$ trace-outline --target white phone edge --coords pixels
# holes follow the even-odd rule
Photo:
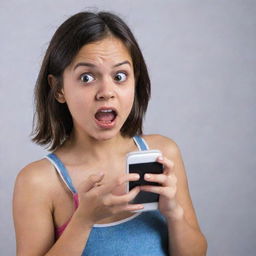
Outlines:
[[[129,164],[144,163],[151,162],[155,162],[159,156],[163,156],[162,155],[161,151],[157,150],[145,150],[141,151],[136,151],[128,153],[126,157],[126,169],[127,175],[129,172]],[[150,203],[143,203],[144,208],[140,210],[134,211],[132,212],[143,212],[147,211],[156,210],[158,209],[158,202],[152,202]],[[129,182],[127,185],[127,194],[129,191]],[[142,160],[141,156],[143,156],[144,154],[143,161],[140,160]]]

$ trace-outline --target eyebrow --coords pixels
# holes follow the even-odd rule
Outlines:
[[[79,62],[81,63],[77,63],[74,68],[73,70],[74,70],[80,66],[83,66],[95,68],[97,66],[91,63],[85,62]],[[116,67],[126,64],[129,64],[127,65],[131,66],[131,63],[130,62],[126,60],[127,61],[124,61],[120,63],[114,65],[113,68]]]

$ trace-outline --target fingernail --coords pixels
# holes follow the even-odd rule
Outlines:
[[[151,177],[151,175],[149,174],[145,174],[145,179],[150,179]]]
[[[135,210],[140,210],[144,208],[144,206],[142,205],[134,205],[133,208]]]
[[[158,160],[163,161],[163,157],[161,155],[160,157],[159,155]]]
[[[139,179],[140,177],[140,175],[138,174],[134,174],[134,178]]]

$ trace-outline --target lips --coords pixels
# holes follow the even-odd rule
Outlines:
[[[116,117],[117,117],[117,112],[115,108],[109,107],[103,107],[99,109],[98,109],[96,113],[95,114],[95,118],[97,125],[103,128],[110,128],[114,126]]]

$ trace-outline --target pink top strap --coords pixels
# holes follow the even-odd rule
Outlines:
[[[59,227],[56,227],[55,229],[55,233],[56,239],[58,239],[65,229],[70,221],[72,217],[73,216],[71,216],[66,223],[65,223]],[[72,195],[74,196],[73,197],[75,210],[78,208],[79,202],[78,198],[78,194],[77,193]]]

